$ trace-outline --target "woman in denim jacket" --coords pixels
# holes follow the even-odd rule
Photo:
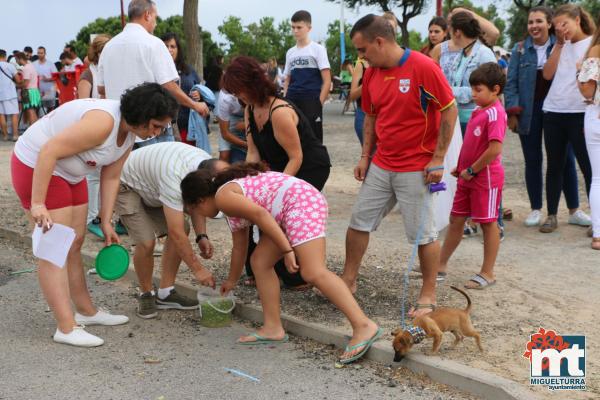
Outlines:
[[[431,54],[432,58],[438,62],[451,86],[458,105],[461,128],[463,136],[470,116],[475,107],[475,103],[472,100],[471,87],[469,83],[470,74],[480,65],[489,62],[496,62],[495,54],[490,49],[478,39],[483,35],[479,22],[470,12],[460,11],[452,14],[449,20],[449,31],[451,39],[435,47]]]
[[[539,6],[531,9],[528,15],[528,35],[525,40],[516,44],[513,49],[508,69],[507,84],[504,91],[506,111],[509,116],[508,125],[513,132],[518,133],[525,161],[525,178],[531,211],[523,223],[527,226],[538,226],[541,222],[542,214],[541,210],[543,201],[543,175],[542,171],[543,159],[542,145],[543,117],[542,105],[550,86],[551,81],[545,80],[542,75],[542,69],[554,46],[556,39],[552,31],[552,11],[549,7]],[[564,170],[563,192],[571,215],[575,215],[579,208],[578,181],[573,150],[569,144],[567,160]]]

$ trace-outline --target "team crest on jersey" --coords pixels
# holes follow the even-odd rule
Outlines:
[[[482,132],[481,133],[481,128],[478,126],[477,126],[474,131],[474,133],[473,131],[474,136],[478,137],[480,136]]]
[[[404,94],[408,92],[410,89],[410,79],[400,79],[399,82],[399,88],[400,92]]]

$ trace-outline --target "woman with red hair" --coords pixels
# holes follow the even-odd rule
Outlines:
[[[278,96],[276,87],[265,71],[255,59],[245,56],[239,56],[232,60],[223,77],[223,88],[246,104],[245,119],[247,138],[247,162],[255,162],[264,161],[272,171],[281,172],[302,179],[321,191],[328,178],[331,166],[327,149],[318,140],[307,119],[294,104]],[[290,275],[283,264],[279,262],[276,268],[286,286],[295,287],[306,284],[298,274]],[[247,273],[251,276],[251,272],[247,267]]]

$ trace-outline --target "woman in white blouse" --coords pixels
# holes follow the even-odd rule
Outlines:
[[[579,89],[588,104],[585,114],[584,127],[586,145],[591,165],[592,173],[592,181],[589,199],[592,217],[592,248],[596,250],[600,250],[600,84],[600,29],[597,29],[594,35],[584,60],[578,72],[578,83]]]
[[[126,91],[120,100],[90,99],[74,100],[64,104],[29,127],[16,144],[11,160],[11,170],[13,186],[29,219],[46,231],[51,228],[54,222],[74,228],[77,236],[69,251],[65,268],[61,268],[45,260],[38,259],[38,273],[41,288],[57,322],[57,329],[53,341],[77,346],[92,347],[103,344],[103,340],[85,331],[81,325],[116,325],[128,322],[127,316],[112,315],[94,306],[86,285],[81,255],[81,249],[85,235],[88,200],[86,176],[95,170],[101,170],[101,206],[102,228],[106,244],[118,243],[119,239],[110,222],[119,186],[122,167],[131,150],[136,136],[147,139],[158,135],[177,114],[177,104],[174,98],[158,84],[147,83]],[[71,307],[71,301],[75,307],[75,316]]]

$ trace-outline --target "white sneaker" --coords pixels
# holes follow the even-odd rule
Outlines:
[[[591,225],[591,217],[581,210],[577,210],[577,211],[569,216],[568,223],[571,224],[575,225],[584,226],[586,227]]]
[[[103,310],[98,309],[97,313],[92,316],[85,316],[78,313],[75,314],[75,320],[77,324],[84,325],[104,325],[109,326],[125,324],[129,321],[128,317],[124,315],[113,315]]]
[[[524,225],[530,227],[535,226],[539,226],[541,223],[542,216],[542,212],[539,210],[532,210],[524,222]]]
[[[75,326],[73,330],[70,333],[66,334],[57,329],[53,337],[53,340],[58,343],[61,343],[81,347],[96,347],[102,345],[104,342],[104,340],[96,336],[89,333],[84,330],[84,326]]]

